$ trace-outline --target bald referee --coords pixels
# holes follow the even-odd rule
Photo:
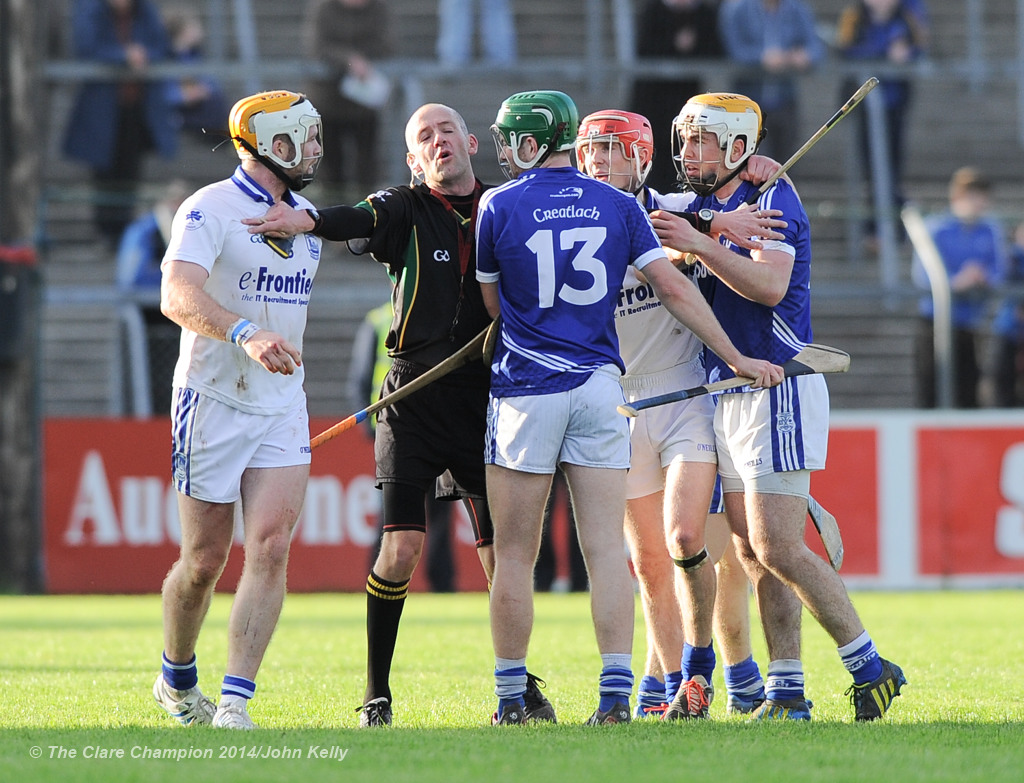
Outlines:
[[[259,221],[248,221],[251,232],[293,235],[307,231],[329,240],[365,239],[360,248],[386,267],[393,284],[394,319],[385,343],[394,362],[381,390],[384,395],[401,388],[463,347],[490,323],[476,277],[474,234],[478,201],[487,187],[476,178],[470,161],[479,146],[458,111],[440,104],[426,104],[413,113],[406,126],[407,162],[415,184],[390,188],[373,194],[355,206],[336,206],[317,214],[277,204]],[[409,582],[421,556],[426,531],[425,493],[434,491],[436,478],[448,471],[455,483],[452,491],[464,498],[488,582],[493,574],[493,532],[485,494],[483,452],[489,382],[488,367],[475,360],[380,412],[375,435],[376,482],[383,491],[383,533],[380,552],[367,578],[367,683],[359,723],[365,727],[391,725],[393,711],[390,671]],[[529,676],[526,711],[531,719],[555,721],[555,712],[539,690],[537,678]]]

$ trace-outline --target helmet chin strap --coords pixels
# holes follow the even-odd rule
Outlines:
[[[300,191],[312,182],[314,178],[314,174],[301,174],[297,179],[287,174],[286,171],[274,162],[258,156],[258,159],[269,169],[291,190],[296,192]]]
[[[261,155],[248,143],[243,139],[240,138],[236,140],[261,163],[271,171],[280,180],[284,183],[287,188],[296,192],[300,191],[314,180],[314,174],[300,175],[298,180],[289,174],[275,162]]]
[[[715,183],[709,183],[701,181],[697,184],[685,177],[685,172],[683,183],[692,189],[698,195],[704,197],[712,195],[731,181],[745,169],[750,158],[748,156],[743,162],[728,174],[725,178],[720,180],[716,179]]]
[[[551,155],[555,150],[561,138],[564,134],[566,129],[566,122],[561,122],[556,126],[556,130],[548,144],[544,148],[537,160],[533,162],[530,168],[536,168],[542,165]]]

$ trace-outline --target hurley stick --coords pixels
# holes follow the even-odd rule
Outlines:
[[[376,402],[340,421],[323,432],[310,439],[310,447],[315,448],[364,421],[367,417],[400,400],[471,361],[482,357],[482,353],[489,334],[495,326],[495,321],[490,326],[483,330],[461,349],[406,385],[383,397]]]
[[[845,372],[849,369],[850,359],[848,354],[836,348],[812,343],[807,345],[791,359],[783,364],[784,376],[789,377],[812,374]],[[703,395],[741,387],[750,383],[752,379],[738,376],[732,378],[691,388],[669,393],[617,406],[618,413],[630,417],[635,417],[641,410],[684,400]]]
[[[746,203],[753,203],[765,192],[782,176],[835,125],[852,111],[879,82],[876,77],[869,77],[830,119],[820,128],[782,165],[780,169],[767,180],[753,193],[746,199]]]

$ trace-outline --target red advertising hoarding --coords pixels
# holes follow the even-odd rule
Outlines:
[[[47,590],[52,593],[124,593],[159,592],[165,574],[176,559],[180,539],[175,492],[170,482],[171,435],[168,420],[50,419],[44,426],[44,562]],[[361,430],[355,428],[315,450],[305,505],[294,535],[289,562],[289,589],[296,591],[363,591],[377,534],[380,494],[374,487],[372,443]],[[481,590],[487,587],[461,504],[454,503],[456,589]],[[222,589],[232,590],[242,569],[241,545],[234,547],[221,582]],[[318,433],[335,422],[328,420],[311,420],[311,430]],[[410,586],[415,590],[425,588],[421,567]]]
[[[920,573],[924,575],[1024,574],[1024,429],[964,427],[922,428],[917,432],[919,513]]]
[[[812,494],[839,519],[846,554],[841,573],[859,586],[908,588],[984,584],[1024,584],[1024,418],[991,417],[944,419],[913,413],[837,417],[831,428],[827,469],[812,476]],[[175,493],[170,483],[170,434],[167,420],[51,419],[45,423],[44,561],[48,591],[56,593],[156,592],[177,554],[179,533]],[[290,591],[363,591],[376,539],[380,494],[374,487],[372,444],[362,430],[352,430],[315,450],[304,507],[294,535],[289,564]],[[486,585],[474,548],[471,529],[460,503],[453,506],[457,590],[484,590]],[[566,516],[560,509],[554,521],[561,576],[567,575]],[[242,567],[242,550],[234,548],[220,589],[232,590]],[[419,567],[411,585],[414,590],[426,589],[424,569]],[[824,552],[810,523],[807,540],[820,555]],[[311,429],[317,433],[334,423],[329,420],[312,420]]]

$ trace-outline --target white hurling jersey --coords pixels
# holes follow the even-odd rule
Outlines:
[[[703,346],[696,336],[671,315],[656,296],[652,286],[638,277],[635,268],[631,266],[627,268],[615,312],[615,325],[618,336],[620,353],[628,375],[642,375],[654,373],[691,361],[699,354]],[[659,208],[681,213],[694,198],[694,193],[661,194],[646,188],[643,192],[642,204],[648,211]]]
[[[162,264],[175,260],[198,264],[210,273],[203,290],[224,307],[263,328],[282,334],[301,351],[309,299],[321,252],[321,239],[310,234],[295,236],[289,257],[285,259],[265,244],[261,235],[250,234],[241,219],[262,216],[273,203],[272,196],[239,168],[231,178],[204,187],[183,202],[173,221],[171,239]],[[240,346],[182,329],[180,352],[173,379],[173,386],[191,388],[247,413],[272,415],[287,411],[303,391],[304,372],[301,366],[290,376],[270,372],[248,356]],[[299,209],[313,206],[307,199],[287,191],[284,200]]]

